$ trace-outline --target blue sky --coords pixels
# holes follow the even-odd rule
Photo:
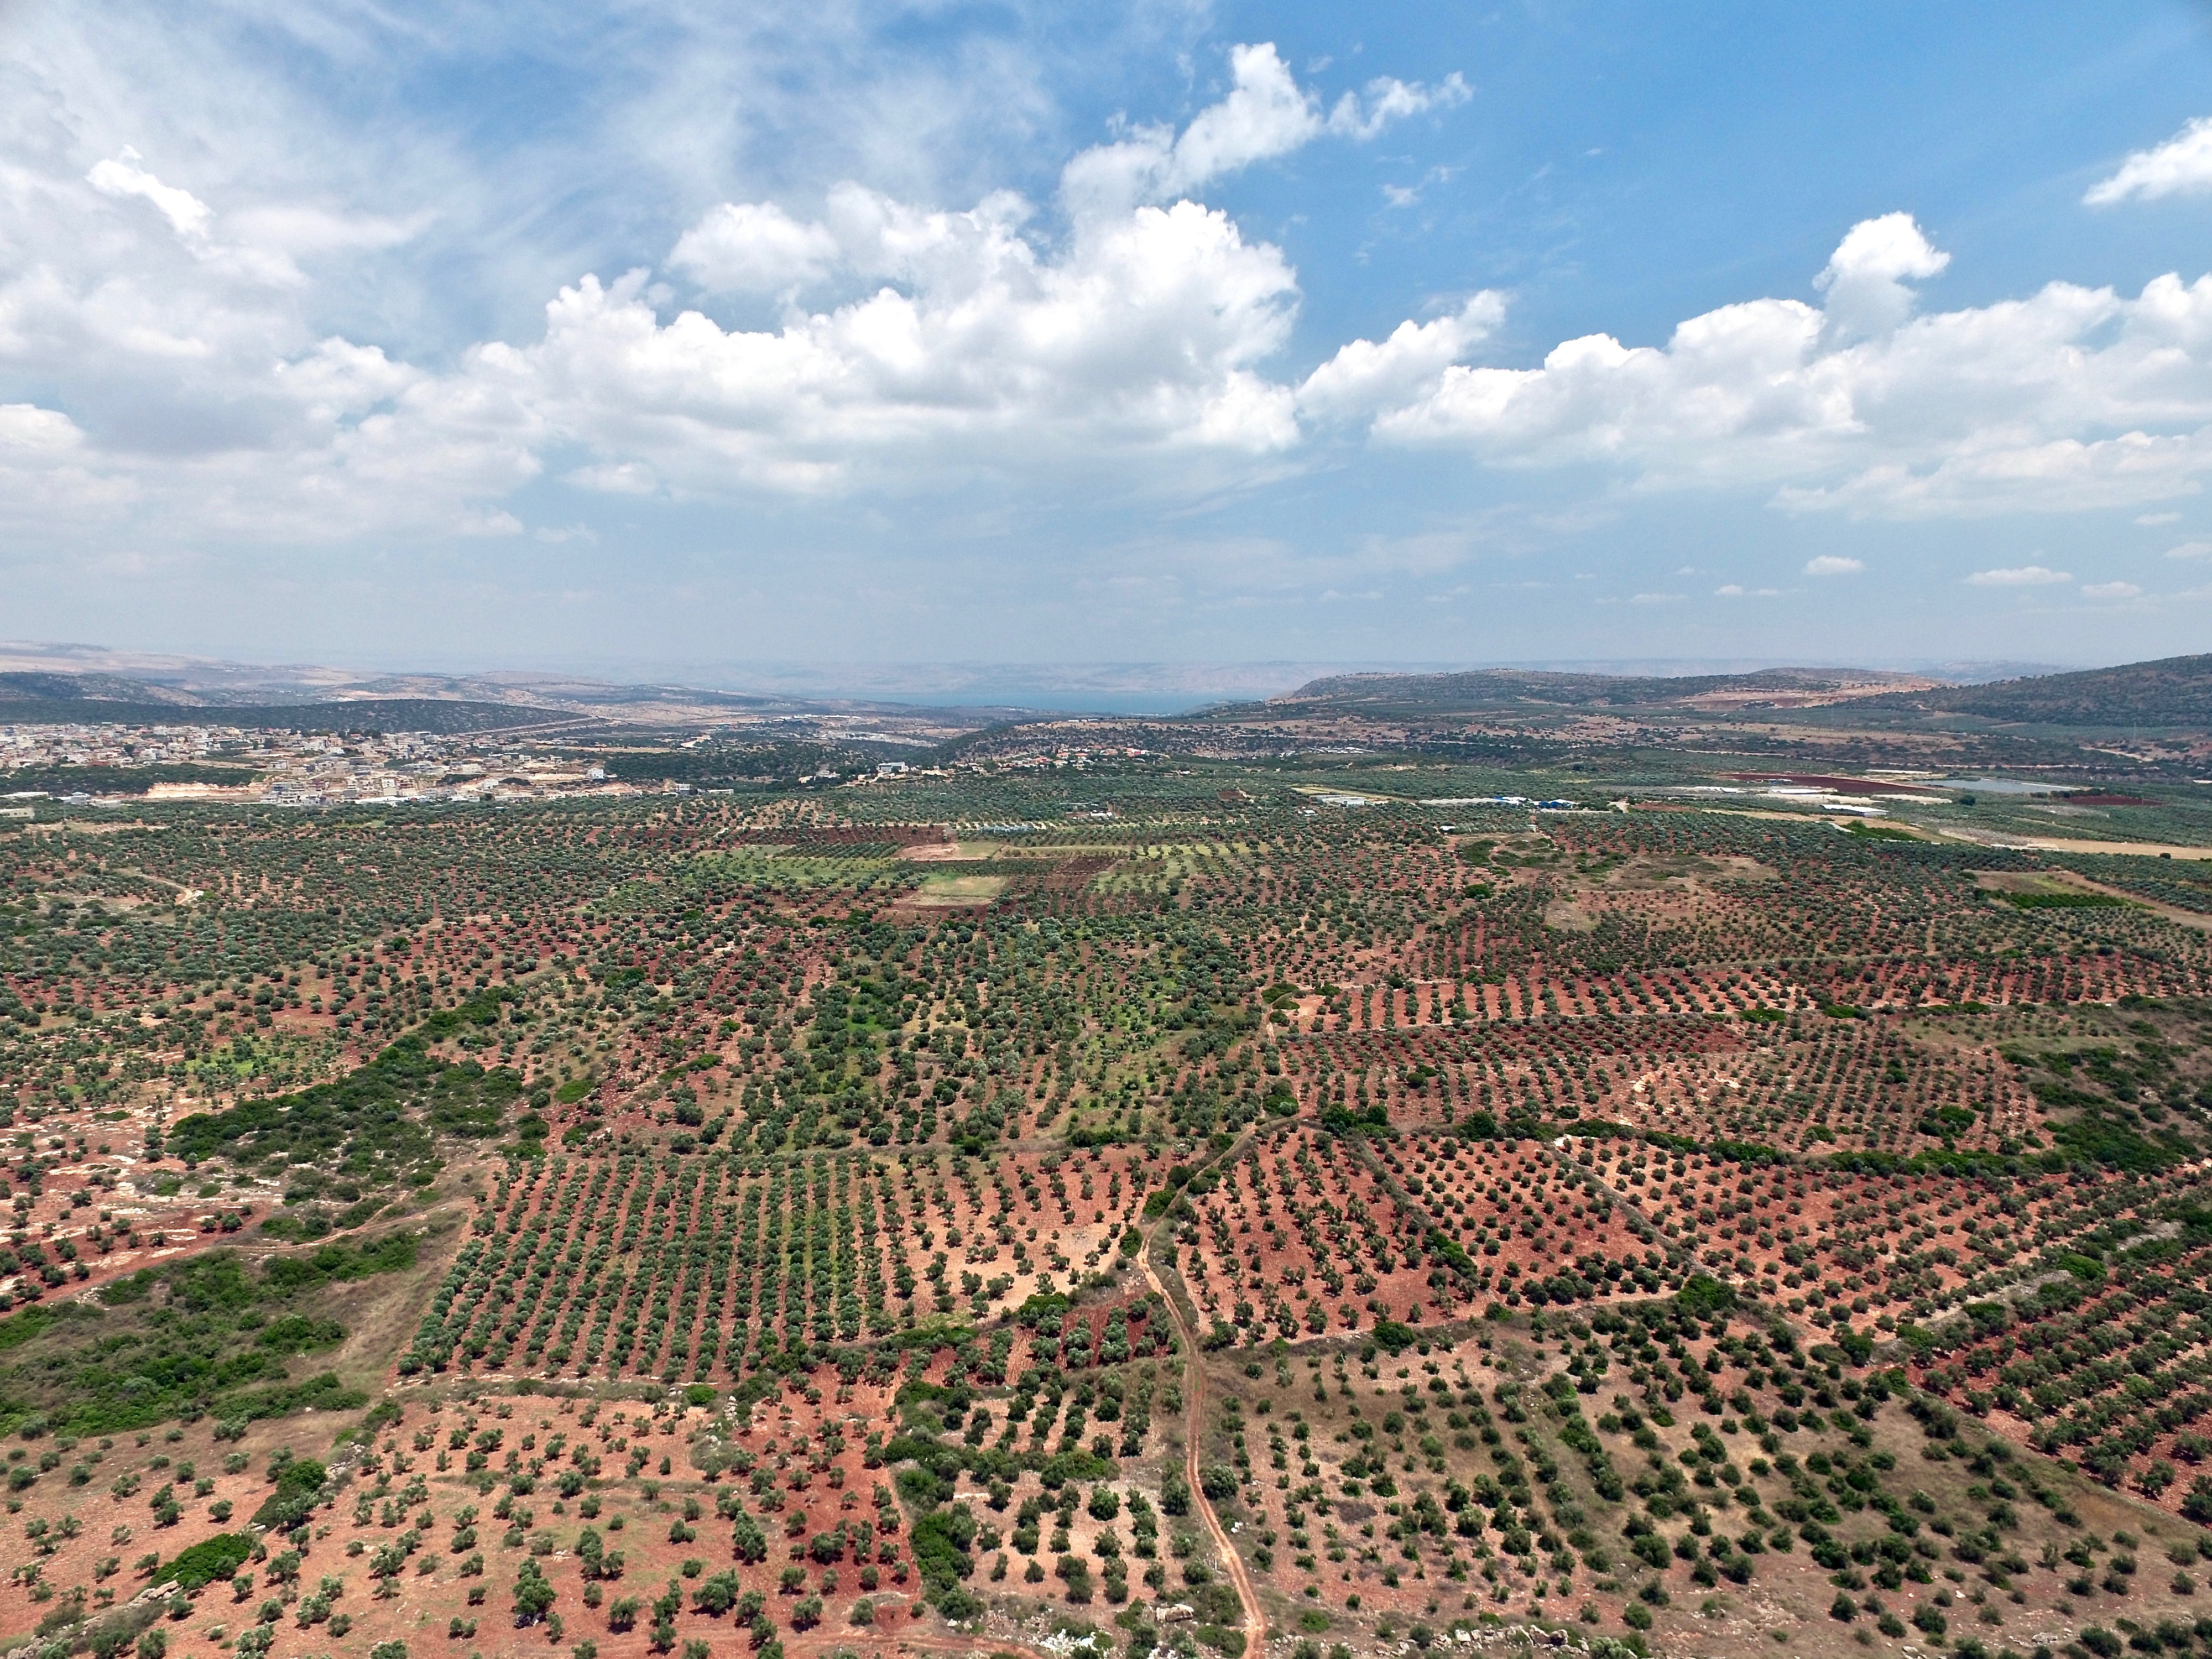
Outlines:
[[[152,5],[0,11],[0,635],[246,657],[448,667],[927,660],[2125,659],[2203,648],[2212,635],[2212,15],[2201,6],[1795,8],[867,5],[277,7],[251,0],[179,16]]]

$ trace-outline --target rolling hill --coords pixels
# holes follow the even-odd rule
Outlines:
[[[559,724],[578,718],[568,711],[497,703],[432,699],[365,699],[289,705],[195,705],[161,701],[126,701],[102,696],[0,696],[0,724],[64,725],[106,723],[131,726],[197,724],[310,732],[394,731],[454,733]]]
[[[1938,684],[1925,678],[1869,670],[1784,668],[1739,674],[1617,675],[1503,668],[1442,673],[1364,673],[1322,678],[1266,702],[1224,706],[1204,717],[1214,720],[1276,720],[1330,715],[1392,720],[1613,712],[1661,716],[1677,712],[1709,719],[1738,714],[1765,720],[1780,713],[1825,727],[1856,724],[1884,730],[1974,724],[2094,729],[2212,729],[2212,654],[2179,657],[2091,670],[2055,672],[1972,684]]]
[[[1235,705],[1215,712],[1217,717],[1283,716],[1331,712],[1402,718],[1495,712],[1547,712],[1692,707],[1705,703],[1800,706],[1808,702],[1863,697],[1900,685],[1917,690],[1929,684],[1921,678],[1874,671],[1783,668],[1747,673],[1680,676],[1630,676],[1502,668],[1427,674],[1366,673],[1322,678],[1263,704]]]
[[[1968,716],[2001,722],[2068,726],[2183,728],[2212,726],[2212,654],[2196,654],[2101,668],[1872,697],[1858,706],[1861,710],[1887,709]]]

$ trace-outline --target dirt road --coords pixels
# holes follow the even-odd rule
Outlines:
[[[1247,1568],[1200,1485],[1200,1451],[1204,1418],[1205,1394],[1204,1371],[1195,1320],[1186,1316],[1182,1303],[1160,1278],[1151,1260],[1151,1243],[1159,1230],[1171,1225],[1164,1216],[1148,1235],[1139,1259],[1147,1281],[1162,1299],[1177,1328],[1186,1358],[1184,1389],[1187,1407],[1185,1475],[1197,1513],[1213,1541],[1243,1609],[1246,1659],[1261,1659],[1268,1632],[1264,1612]],[[1241,1139],[1217,1161],[1233,1161],[1245,1148]]]
[[[1975,835],[1955,830],[1944,830],[1939,833],[1948,839],[2006,850],[2170,858],[2185,860],[2212,860],[2212,848],[2153,843],[1985,834]]]

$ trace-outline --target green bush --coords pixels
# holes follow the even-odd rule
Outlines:
[[[307,1519],[319,1501],[328,1475],[325,1466],[314,1459],[295,1459],[283,1465],[275,1490],[255,1511],[252,1524],[275,1531],[287,1531]]]
[[[252,1555],[252,1540],[242,1534],[221,1534],[189,1547],[160,1568],[151,1582],[156,1585],[173,1582],[187,1592],[198,1590],[209,1583],[230,1578]]]
[[[969,1551],[978,1527],[966,1504],[957,1504],[947,1510],[936,1510],[922,1516],[915,1524],[911,1536],[911,1546],[916,1565],[932,1601],[948,1619],[960,1617],[945,1606],[948,1597],[963,1605],[973,1600],[960,1590],[959,1582],[972,1575],[973,1561]]]
[[[1399,1322],[1385,1319],[1379,1322],[1374,1328],[1371,1338],[1375,1345],[1395,1358],[1413,1346],[1418,1338],[1411,1328]]]

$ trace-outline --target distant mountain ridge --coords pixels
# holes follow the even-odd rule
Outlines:
[[[195,694],[109,673],[31,671],[0,672],[0,701],[109,701],[196,707],[206,701]]]
[[[2002,722],[2074,726],[2191,727],[2212,726],[2212,654],[2195,654],[2102,668],[2054,673],[1989,683],[1870,697],[1858,707],[1967,715]]]
[[[107,653],[91,647],[46,647],[1,644],[0,700],[0,722],[24,724],[108,723],[131,725],[195,722],[307,732],[381,730],[459,733],[577,722],[666,727],[709,722],[719,717],[812,717],[913,712],[863,702],[804,700],[774,691],[720,690],[672,684],[617,684],[562,674],[360,674],[295,665],[280,668]]]
[[[1675,709],[1712,714],[1792,708],[1826,724],[1862,720],[1885,726],[1948,716],[2005,724],[2090,728],[2212,728],[2212,653],[2086,670],[2065,670],[1972,684],[1943,684],[1923,676],[1855,669],[1781,668],[1739,674],[1613,675],[1499,668],[1435,674],[1364,673],[1322,678],[1264,703],[1237,705],[1212,711],[1213,719],[1281,718],[1328,713],[1401,720],[1489,713]]]
[[[1329,673],[1260,701],[1225,702],[1191,715],[1155,718],[1210,725],[1331,716],[1405,721],[1488,715],[1534,717],[1602,714],[1761,718],[1776,710],[1823,727],[1862,722],[1870,729],[1971,722],[2077,729],[2212,729],[2212,653],[2091,669],[2053,670],[1962,684],[1930,674],[1826,665],[1754,667],[1728,672],[1670,672],[1692,663],[1651,662],[1645,672],[1522,665],[1404,672],[1379,670]],[[158,724],[191,720],[311,731],[367,729],[470,732],[580,720],[669,726],[738,716],[875,716],[917,712],[857,698],[811,698],[786,688],[710,689],[678,684],[617,684],[566,674],[361,674],[304,666],[267,669],[103,652],[93,647],[1,647],[0,722]],[[994,710],[969,707],[966,719],[1024,719],[1019,706]],[[1127,664],[1115,670],[1068,668],[1070,682],[1135,672]],[[988,672],[969,668],[968,692],[983,690]]]
[[[1407,675],[1372,673],[1338,676],[1316,680],[1263,706],[1278,714],[1305,706],[1328,706],[1347,712],[1441,714],[1541,707],[1555,709],[1593,709],[1683,706],[1702,698],[1765,699],[1800,702],[1816,697],[1863,696],[1900,684],[1916,690],[1930,686],[1925,678],[1871,670],[1781,668],[1743,673],[1677,676],[1631,676],[1497,668],[1446,673]]]
[[[518,710],[515,719],[482,724],[523,724],[531,712],[656,727],[706,725],[727,718],[862,718],[913,721],[937,717],[955,728],[1044,712],[1000,692],[987,667],[908,665],[911,676],[883,665],[866,672],[796,673],[790,665],[767,665],[755,678],[737,667],[686,672],[647,683],[611,681],[573,672],[507,670],[465,673],[342,669],[298,664],[273,666],[112,650],[100,647],[0,641],[0,698],[8,719],[27,722],[94,719],[88,712],[35,712],[26,705],[100,702],[100,719],[137,722],[148,705],[230,711],[233,723],[272,724],[251,718],[256,711],[286,711],[374,702],[398,717],[400,705],[466,703]],[[1141,665],[1123,665],[1109,672],[1077,665],[1060,676],[1072,686],[1109,688],[1143,675]],[[1252,695],[1295,684],[1296,675],[1265,671],[1255,681],[1242,668],[1228,673],[1228,686]],[[894,698],[870,695],[878,684],[908,689]],[[1202,672],[1182,676],[1194,684],[1209,683]]]
[[[100,672],[0,671],[0,724],[212,725],[306,732],[382,730],[457,733],[557,723],[574,717],[566,711],[471,699],[406,697],[319,698],[307,702],[240,702]]]
[[[360,699],[286,705],[237,704],[192,705],[92,696],[27,698],[0,696],[0,725],[209,726],[304,732],[414,732],[455,734],[565,724],[577,718],[567,711],[452,699]]]

